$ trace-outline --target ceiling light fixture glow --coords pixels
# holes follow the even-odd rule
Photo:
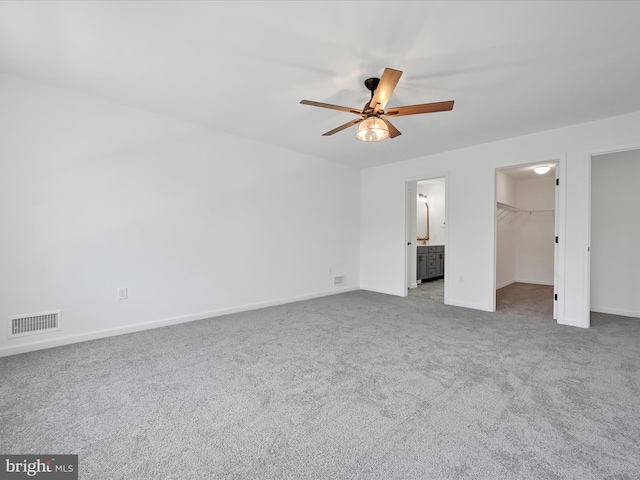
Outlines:
[[[550,167],[548,166],[541,166],[535,168],[534,171],[537,174],[542,175],[550,171]]]
[[[374,116],[370,116],[360,123],[355,137],[359,140],[367,142],[372,142],[381,141],[389,137],[389,130],[385,122],[379,118]]]

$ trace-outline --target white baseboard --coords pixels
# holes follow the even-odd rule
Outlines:
[[[462,307],[477,310],[489,312],[494,312],[491,306],[484,305],[458,301],[454,300],[449,300],[444,303],[447,305]]]
[[[584,321],[580,319],[576,319],[574,320],[566,318],[562,320],[558,319],[556,324],[561,325],[574,327],[583,328],[589,328],[589,325],[584,323]]]
[[[361,286],[360,289],[362,290],[371,291],[371,292],[384,294],[396,296],[406,296],[400,292],[381,289],[374,287]]]
[[[591,306],[590,310],[593,312],[623,316],[638,318],[640,318],[640,312],[607,307]]]
[[[527,279],[521,279],[519,278],[514,281],[514,283],[524,283],[538,285],[553,286],[554,284],[552,280],[551,282],[545,281]]]
[[[514,280],[509,280],[511,281],[504,282],[495,286],[497,290],[503,288],[517,282]]]
[[[345,287],[337,287],[330,290],[303,295],[239,306],[169,318],[156,320],[79,334],[59,337],[49,340],[43,340],[12,346],[0,347],[0,357],[18,354],[104,338],[173,325],[238,313],[290,303],[339,294],[359,290],[358,286],[349,286]]]

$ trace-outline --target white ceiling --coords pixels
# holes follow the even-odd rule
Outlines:
[[[243,137],[358,167],[373,166],[640,110],[640,27],[640,2],[587,1],[549,2],[392,2],[334,1],[312,2],[241,1],[189,2],[21,2],[0,1],[0,71],[191,122]],[[346,113],[300,105],[303,99],[361,108],[370,95],[362,83],[367,77],[380,76],[385,66],[405,71],[387,107],[451,100],[456,100],[454,111],[397,118],[393,122],[403,135],[395,139],[369,145],[355,140],[355,127],[326,138],[321,134],[356,117]]]

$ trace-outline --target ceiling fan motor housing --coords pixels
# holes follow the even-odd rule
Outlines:
[[[373,77],[365,80],[364,83],[367,89],[371,91],[373,96],[373,93],[377,88],[380,81],[380,78]]]

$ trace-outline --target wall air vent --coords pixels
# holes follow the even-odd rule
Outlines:
[[[60,310],[30,315],[15,316],[9,317],[9,338],[11,338],[60,330]]]
[[[338,286],[343,285],[346,283],[346,276],[344,275],[333,276],[334,281],[334,283],[333,281],[334,286]]]

